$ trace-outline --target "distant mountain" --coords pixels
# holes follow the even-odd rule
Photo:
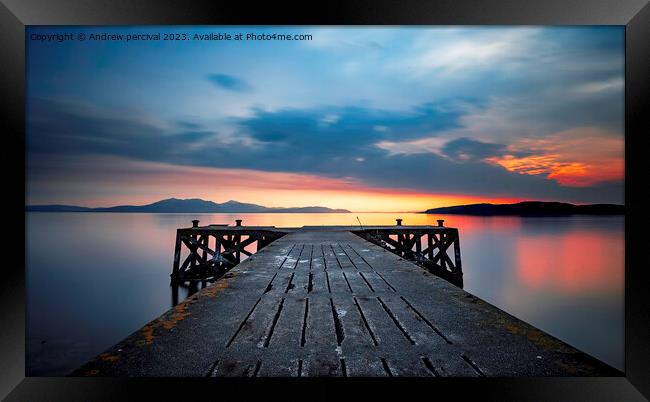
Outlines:
[[[445,207],[430,209],[424,212],[428,214],[451,214],[488,216],[495,215],[543,216],[578,215],[624,215],[625,205],[607,204],[575,205],[567,203],[553,202],[526,201],[524,202],[509,204],[488,204],[490,203],[464,205]]]
[[[220,204],[215,202],[198,199],[181,199],[171,198],[144,205],[137,206],[127,205],[123,205],[110,207],[94,208],[66,205],[32,205],[26,206],[26,211],[33,212],[136,212],[159,213],[349,213],[350,211],[343,209],[332,209],[325,207],[314,206],[310,207],[297,207],[289,208],[267,207],[254,204],[242,203],[232,200]]]

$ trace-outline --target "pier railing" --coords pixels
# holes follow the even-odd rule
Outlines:
[[[229,226],[225,224],[216,224],[200,227],[198,226],[199,220],[193,220],[193,227],[177,229],[173,266],[171,277],[173,285],[190,281],[204,281],[218,278],[230,269],[242,261],[242,255],[250,257],[253,253],[246,248],[254,248],[258,251],[287,233],[270,226],[241,226],[241,220],[236,220],[236,226]],[[181,256],[187,254],[181,263]]]
[[[241,220],[236,220],[236,225],[216,224],[198,227],[199,220],[193,220],[193,227],[177,229],[173,265],[171,277],[172,284],[178,284],[209,281],[218,278],[247,257],[288,233],[292,229],[279,229],[272,226],[241,226]],[[365,227],[355,230],[350,227],[351,232],[398,255],[427,269],[438,276],[462,288],[463,284],[463,276],[460,251],[460,242],[458,229],[444,226],[442,220],[438,220],[438,226],[402,226],[400,218],[395,226],[381,226]]]
[[[352,231],[357,235],[394,253],[403,258],[426,268],[435,274],[462,288],[463,284],[463,276],[460,249],[459,229],[442,226],[444,221],[438,221],[439,226],[402,226],[399,218],[396,226],[366,227],[360,230]]]

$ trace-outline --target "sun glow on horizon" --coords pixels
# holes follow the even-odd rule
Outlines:
[[[63,199],[45,202],[35,201],[28,204],[53,204],[72,205],[92,207],[109,207],[119,205],[145,205],[169,198],[186,199],[201,199],[218,203],[223,203],[232,200],[243,203],[257,204],[267,207],[325,207],[333,209],[345,209],[351,212],[421,212],[429,209],[449,206],[482,203],[493,203],[504,204],[518,202],[522,199],[510,198],[485,198],[476,196],[397,192],[391,193],[386,191],[358,190],[275,190],[250,187],[246,189],[234,189],[227,193],[220,191],[211,194],[207,192],[184,192],[165,195],[161,192],[159,196],[141,195],[120,195],[102,198],[76,199]]]
[[[514,197],[484,197],[473,195],[428,193],[409,189],[371,187],[350,178],[330,178],[314,175],[280,172],[268,172],[245,169],[224,169],[174,165],[162,163],[135,161],[123,158],[99,157],[92,160],[99,167],[97,171],[85,170],[67,181],[60,197],[40,197],[36,194],[28,194],[28,204],[61,204],[94,207],[106,207],[118,205],[143,205],[170,198],[188,199],[195,198],[221,203],[231,200],[262,205],[268,207],[297,207],[318,206],[336,209],[345,209],[355,212],[418,212],[437,207],[487,202],[496,203],[510,203],[522,200]],[[45,183],[38,183],[39,189],[56,191],[61,184],[54,179]],[[68,158],[69,168],[76,169],[85,163],[85,157],[74,160]],[[101,185],[96,193],[88,193],[89,182]]]

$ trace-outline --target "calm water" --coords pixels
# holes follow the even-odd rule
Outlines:
[[[622,370],[624,365],[624,217],[521,218],[517,217],[478,217],[383,213],[361,214],[193,214],[27,213],[27,325],[28,375],[49,376],[64,375],[172,307],[174,296],[169,284],[176,228],[190,226],[191,219],[200,219],[202,224],[231,223],[240,218],[248,225],[300,226],[305,225],[357,225],[356,216],[365,224],[393,224],[396,217],[404,218],[404,224],[435,224],[435,219],[446,219],[445,225],[460,228],[464,277],[464,289],[584,351]],[[187,297],[187,290],[180,289],[178,300]]]

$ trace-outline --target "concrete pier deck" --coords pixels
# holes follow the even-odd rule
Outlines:
[[[211,286],[198,292],[75,371],[72,376],[295,376],[620,376],[617,370],[516,318],[417,266],[343,228],[306,228],[287,233],[237,265]]]

